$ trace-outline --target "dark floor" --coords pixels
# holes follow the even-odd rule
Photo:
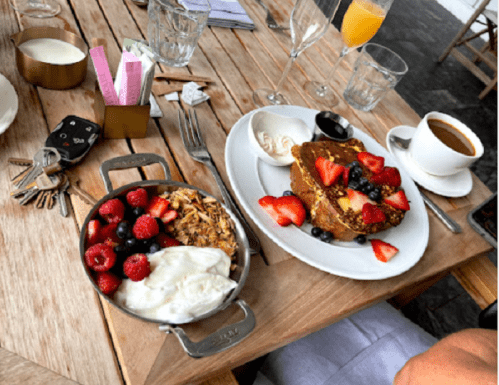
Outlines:
[[[372,41],[388,47],[402,56],[409,66],[409,71],[395,89],[421,117],[431,111],[443,112],[453,116],[467,125],[479,136],[485,148],[484,156],[472,166],[472,170],[492,192],[497,192],[497,91],[493,90],[482,100],[477,99],[479,94],[486,86],[450,55],[443,63],[437,63],[438,58],[464,24],[434,0],[395,0],[381,28]],[[434,336],[440,338],[453,332],[471,327],[478,327],[478,316],[481,310],[452,275],[440,281],[407,305],[402,308],[403,314]],[[342,0],[333,23],[339,30],[344,13],[352,0]],[[248,371],[234,371],[241,384],[248,383]],[[497,264],[497,251],[488,256]],[[250,367],[257,368],[260,360],[256,360]],[[490,75],[489,68],[482,65],[482,69]],[[477,41],[479,48],[481,43]]]
[[[396,87],[397,91],[421,117],[431,111],[440,111],[453,116],[467,125],[479,136],[485,148],[484,156],[471,168],[475,173],[493,192],[497,191],[497,91],[493,90],[482,100],[477,99],[479,94],[486,86],[455,59],[451,55],[441,63],[437,63],[438,58],[464,24],[434,0],[395,0],[382,26],[372,41],[387,46],[402,56],[409,66],[410,70]],[[478,316],[480,309],[452,276],[448,276],[429,289],[402,309],[405,315],[437,338],[468,327],[477,327]],[[341,21],[342,15],[351,1],[343,0],[334,22]],[[493,252],[489,257],[497,264],[497,253]],[[491,74],[490,69],[482,63],[481,67],[486,73]],[[478,48],[484,43],[476,41]]]

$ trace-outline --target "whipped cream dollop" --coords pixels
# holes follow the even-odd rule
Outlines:
[[[272,136],[268,135],[265,131],[258,131],[256,136],[259,144],[266,153],[271,156],[275,158],[279,158],[288,157],[291,153],[291,147],[295,144],[293,140],[289,137],[285,135],[280,135]]]
[[[118,304],[141,316],[171,323],[185,323],[217,307],[223,302],[227,294],[237,286],[236,282],[228,278],[230,271],[231,259],[223,250],[216,248],[201,248],[193,246],[180,246],[165,248],[148,256],[152,273],[142,281],[136,282],[129,279],[124,279],[114,297]]]

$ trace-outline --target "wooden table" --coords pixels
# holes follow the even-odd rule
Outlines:
[[[7,164],[7,157],[31,157],[44,142],[48,134],[66,115],[73,114],[93,120],[95,75],[91,63],[84,84],[72,90],[58,91],[34,87],[20,76],[15,66],[14,47],[8,36],[32,26],[56,26],[78,33],[89,43],[94,38],[104,38],[108,43],[108,59],[113,69],[117,67],[124,38],[144,39],[147,29],[147,13],[129,0],[62,0],[62,14],[52,19],[39,20],[17,15],[4,0],[0,5],[0,72],[10,80],[19,95],[19,111],[13,124],[0,138],[2,148],[0,159],[2,166],[0,251],[0,383],[162,384],[175,384],[199,382],[215,376],[211,383],[234,382],[229,370],[328,325],[376,302],[394,297],[393,303],[403,303],[452,270],[483,308],[496,298],[496,271],[485,256],[492,248],[467,225],[466,214],[490,195],[490,191],[474,176],[474,190],[465,198],[447,199],[427,193],[464,228],[463,234],[454,235],[430,212],[430,240],[425,254],[416,266],[400,276],[380,281],[357,281],[328,274],[307,265],[283,251],[254,225],[263,246],[266,264],[261,256],[253,256],[250,274],[240,296],[255,311],[257,324],[253,333],[239,345],[224,352],[204,359],[192,359],[184,353],[175,337],[158,331],[157,325],[141,322],[110,306],[97,295],[87,278],[81,265],[78,246],[80,228],[90,207],[73,196],[69,218],[60,217],[58,210],[38,210],[32,204],[22,208],[8,195],[13,188],[9,180],[21,169]],[[280,76],[290,51],[289,32],[270,31],[264,23],[264,10],[253,0],[241,0],[258,27],[253,31],[207,28],[188,67],[179,69],[158,68],[157,72],[194,74],[212,77],[216,81],[205,88],[211,100],[195,107],[203,127],[210,152],[225,182],[229,187],[224,161],[224,146],[227,135],[238,119],[255,108],[251,97],[254,89],[273,86]],[[146,139],[100,140],[86,159],[72,170],[81,180],[81,186],[97,199],[106,192],[97,168],[107,159],[131,153],[154,152],[168,160],[174,180],[185,181],[221,197],[209,170],[190,158],[183,147],[177,126],[177,109],[188,107],[157,98],[165,117],[150,120]],[[283,90],[294,104],[319,109],[301,90],[307,79],[322,79],[341,50],[338,32],[331,27],[325,37],[298,57]],[[400,124],[416,125],[420,118],[394,91],[369,114],[351,109],[343,100],[335,110],[360,129],[370,134],[383,144],[388,130]],[[223,322],[234,322],[243,316],[232,308],[217,317],[185,327],[192,340],[200,339]],[[344,88],[355,58],[353,53],[343,63],[332,85],[340,91]],[[118,186],[140,180],[141,174],[136,170],[112,172],[113,185]],[[269,5],[280,21],[288,21],[293,1],[284,0]],[[142,171],[147,179],[162,179],[160,166],[147,166]]]

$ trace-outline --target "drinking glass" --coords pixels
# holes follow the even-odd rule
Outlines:
[[[46,18],[55,16],[60,13],[61,9],[59,3],[55,0],[10,0],[11,7],[20,13],[27,16],[41,18]]]
[[[253,97],[254,103],[259,107],[271,105],[276,105],[289,104],[288,101],[281,92],[282,86],[294,62],[300,53],[320,39],[324,35],[332,20],[341,0],[297,0],[291,14],[290,23],[292,46],[290,55],[281,77],[274,89],[258,89],[254,92]]]
[[[155,59],[171,67],[182,67],[187,65],[197,45],[197,43],[207,23],[211,8],[208,0],[150,0],[148,6],[148,43],[153,52]]]
[[[329,85],[339,65],[344,57],[353,50],[365,44],[376,34],[384,20],[394,0],[353,0],[346,12],[343,19],[341,29],[341,35],[343,43],[343,47],[339,56],[333,67],[323,82],[315,81],[307,82],[304,87],[307,92],[314,100],[330,107],[337,105],[339,101],[338,97]]]

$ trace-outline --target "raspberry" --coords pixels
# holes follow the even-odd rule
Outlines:
[[[104,219],[109,223],[117,223],[121,222],[124,218],[125,211],[125,207],[123,203],[119,199],[115,198],[108,201],[102,204],[99,209],[99,213],[103,219]]]
[[[140,240],[148,239],[156,236],[159,232],[159,227],[156,219],[148,215],[143,215],[137,219],[133,227],[132,232],[135,237]]]
[[[102,225],[99,220],[95,219],[89,221],[87,227],[87,235],[86,233],[87,241],[88,245],[93,245],[97,243],[100,243],[102,239],[102,235],[101,233],[102,229]]]
[[[102,237],[102,241],[101,242],[106,244],[112,247],[113,248],[118,245],[121,241],[116,232],[117,230],[118,224],[116,223],[112,223],[103,227],[101,233]]]
[[[93,270],[99,272],[103,272],[108,270],[115,264],[116,260],[116,255],[112,248],[108,245],[101,243],[92,246],[86,250],[85,255],[85,261],[88,267]]]
[[[119,287],[122,281],[117,276],[112,273],[105,271],[107,272],[100,272],[97,274],[96,281],[97,285],[104,295],[112,295]]]
[[[126,259],[123,265],[123,271],[131,280],[136,282],[140,281],[149,276],[151,272],[150,268],[150,264],[145,254],[138,253],[131,256]]]
[[[138,188],[138,189],[128,192],[126,196],[127,203],[132,207],[134,208],[138,207],[142,208],[146,208],[148,204],[148,195],[146,190],[142,188]]]
[[[178,240],[174,239],[163,233],[159,233],[156,239],[156,240],[162,249],[163,248],[175,246],[180,246],[181,244]]]

